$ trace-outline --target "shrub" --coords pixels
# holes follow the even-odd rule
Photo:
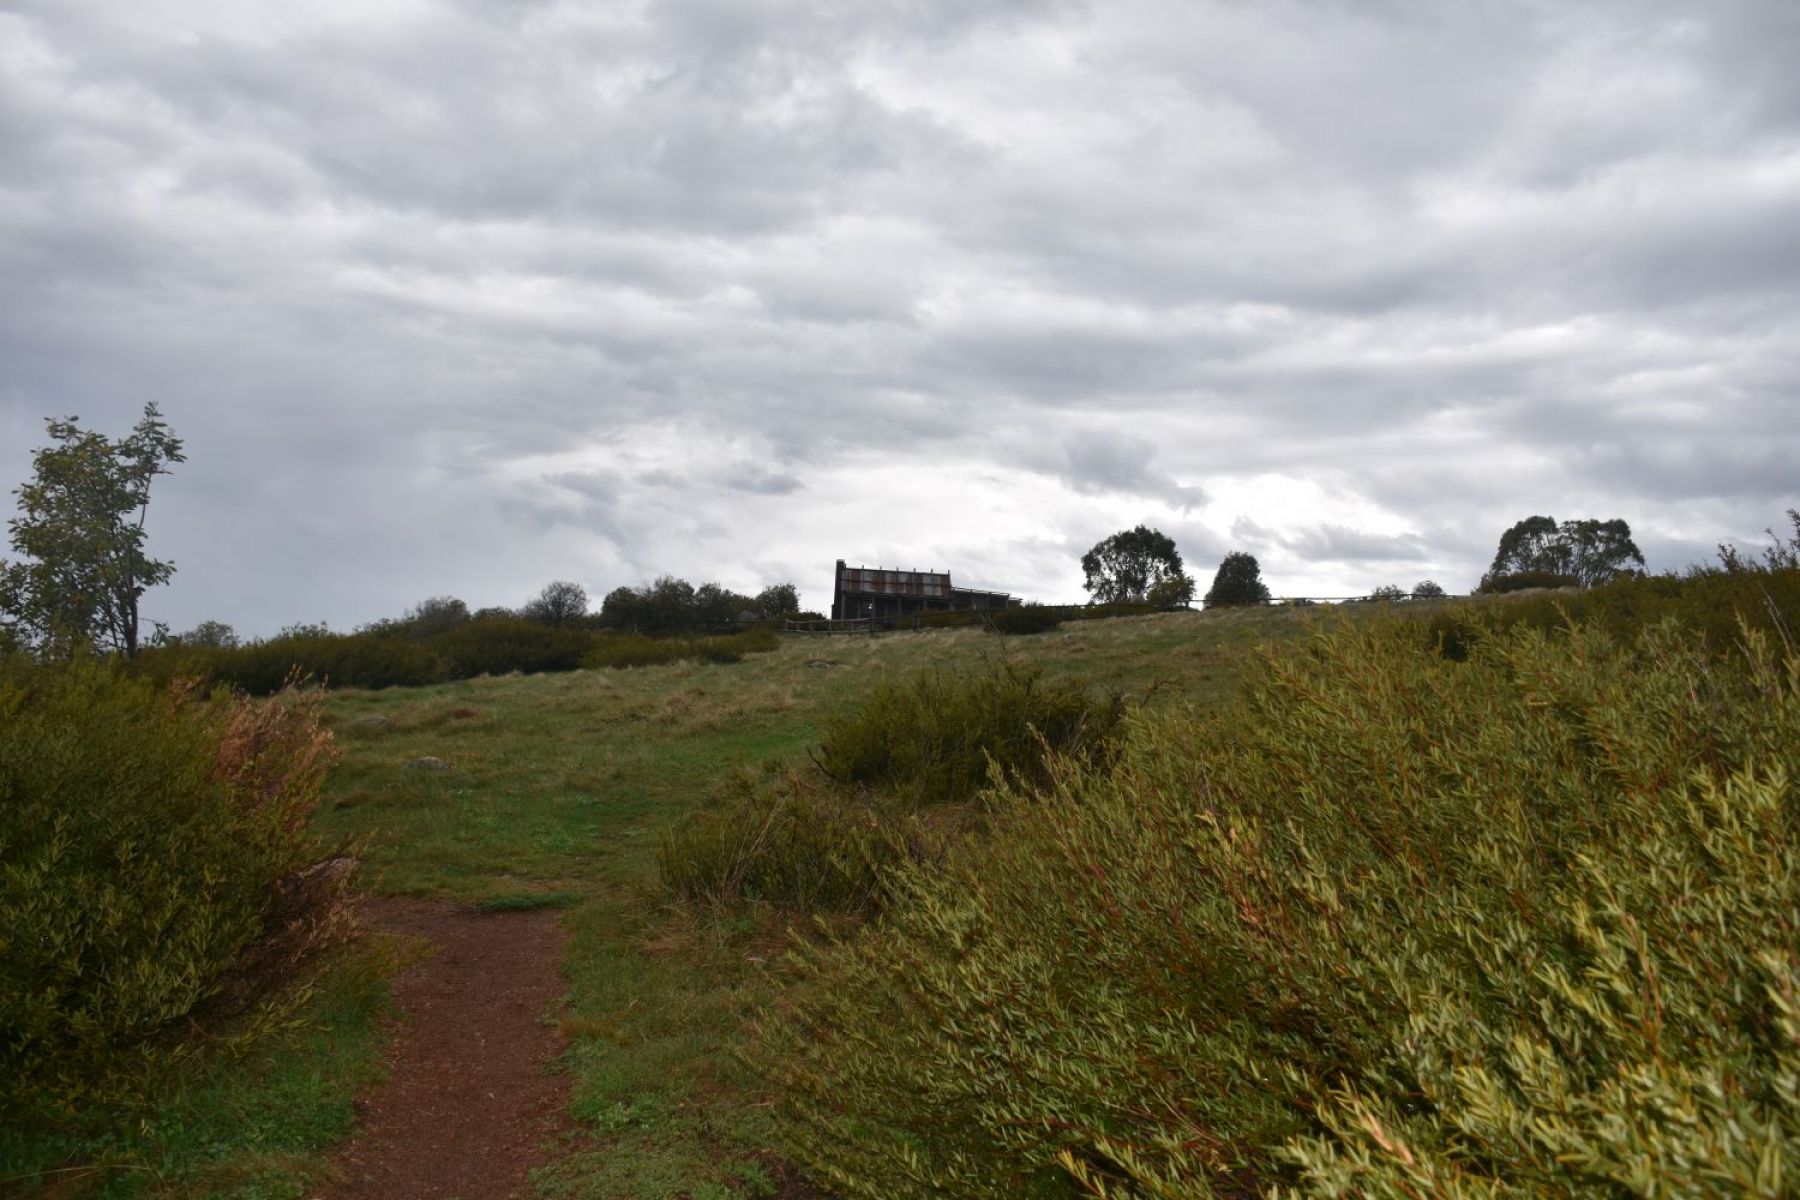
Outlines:
[[[1037,778],[1042,773],[1045,751],[1081,755],[1104,751],[1117,728],[1123,708],[1118,698],[1094,699],[1080,683],[1045,680],[1038,668],[1000,664],[970,675],[931,671],[906,681],[880,683],[855,713],[824,718],[817,762],[839,784],[894,790],[917,804],[970,800],[989,781],[990,763],[1004,775]]]
[[[1035,605],[1016,605],[990,613],[989,624],[994,631],[1004,635],[1025,636],[1049,632],[1059,628],[1061,621],[1060,611],[1051,607]]]
[[[1580,580],[1575,576],[1540,570],[1523,570],[1510,573],[1491,574],[1483,578],[1477,590],[1477,594],[1501,594],[1530,589],[1572,589],[1581,587]]]
[[[1556,594],[1534,594],[1475,604],[1459,604],[1439,610],[1425,626],[1428,642],[1453,659],[1466,657],[1470,647],[1497,631],[1523,626],[1547,631],[1574,622],[1600,627],[1620,638],[1629,638],[1645,627],[1672,618],[1701,638],[1714,654],[1732,654],[1741,644],[1745,627],[1776,638],[1791,637],[1800,611],[1800,569],[1742,569],[1731,571],[1699,570],[1688,576],[1628,577],[1590,589]]]
[[[437,637],[431,644],[444,656],[455,679],[514,672],[533,673],[573,670],[579,668],[588,649],[595,641],[594,635],[575,629],[515,617],[474,619]]]
[[[994,834],[952,852],[945,864],[901,870],[887,921],[803,954],[793,1006],[766,1022],[759,1060],[780,1091],[786,1147],[816,1179],[848,1197],[1140,1195],[1176,1200],[1291,1186],[1339,1196],[1776,1195],[1800,1172],[1800,941],[1794,887],[1800,865],[1800,662],[1751,633],[1737,669],[1723,671],[1698,639],[1663,626],[1624,642],[1595,629],[1496,632],[1456,663],[1420,644],[1415,625],[1396,618],[1344,624],[1302,646],[1267,650],[1241,702],[1225,713],[1147,712],[1135,717],[1112,767],[1060,759],[1047,786],[1014,789],[998,803]]]
[[[326,632],[306,632],[265,641],[214,647],[175,645],[145,650],[134,662],[131,669],[147,678],[165,683],[180,677],[204,678],[261,697],[277,693],[297,674],[329,686],[379,689],[394,686],[419,686],[442,681],[449,676],[446,661],[431,645],[407,639],[366,634],[337,635]]]
[[[779,647],[779,638],[771,629],[758,626],[727,636],[690,639],[658,638],[626,633],[605,633],[593,641],[583,660],[583,665],[589,669],[644,667],[691,660],[723,664],[739,663],[745,654],[771,651]]]
[[[1043,778],[1045,752],[1094,757],[1108,750],[1121,714],[1117,700],[1095,701],[1076,683],[1045,684],[1032,669],[998,667],[969,676],[928,674],[876,689],[855,714],[826,723],[825,740],[815,758],[825,779],[784,770],[738,778],[712,806],[679,822],[663,839],[658,860],[664,885],[681,898],[710,902],[760,900],[806,909],[868,915],[885,907],[896,867],[936,857],[965,818],[964,806],[988,783],[990,770],[1025,778]]]
[[[583,657],[582,665],[587,669],[626,668],[660,665],[681,660],[687,655],[684,643],[671,639],[659,639],[630,633],[608,633],[595,638]]]
[[[63,1123],[139,1099],[150,1081],[195,1045],[181,1036],[189,1020],[222,996],[258,992],[244,972],[289,967],[308,940],[291,938],[336,896],[342,877],[307,895],[281,889],[311,857],[307,826],[331,752],[317,721],[319,694],[293,694],[271,702],[202,698],[191,688],[161,689],[100,662],[81,660],[57,667],[11,666],[0,680],[0,1010],[0,1118]],[[289,936],[277,954],[268,939],[285,929]]]
[[[1767,530],[1772,544],[1763,551],[1760,558],[1750,556],[1733,545],[1721,544],[1719,548],[1720,569],[1728,573],[1789,571],[1800,570],[1800,509],[1789,509],[1786,513],[1792,532],[1777,533],[1773,528]]]
[[[933,855],[941,843],[932,826],[902,805],[844,795],[791,770],[762,776],[740,775],[725,787],[712,805],[689,816],[662,835],[657,858],[662,881],[678,898],[713,904],[758,900],[806,910],[868,915],[883,907],[895,865]]]

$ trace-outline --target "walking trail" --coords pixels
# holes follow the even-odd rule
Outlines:
[[[362,907],[364,920],[373,930],[426,939],[436,950],[398,975],[393,989],[406,1020],[390,1056],[389,1080],[358,1103],[357,1129],[337,1160],[339,1183],[315,1192],[315,1200],[509,1200],[530,1195],[528,1170],[541,1163],[567,1103],[567,1075],[549,1073],[547,1067],[562,1048],[562,1037],[544,1018],[564,989],[557,970],[562,942],[555,909],[482,915],[430,900],[369,900]]]

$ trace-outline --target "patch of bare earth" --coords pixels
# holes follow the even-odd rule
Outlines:
[[[545,1018],[564,990],[558,970],[562,940],[555,910],[478,914],[435,901],[370,900],[362,905],[363,920],[371,929],[425,939],[434,949],[395,978],[395,997],[404,1015],[386,1083],[358,1103],[357,1129],[335,1164],[340,1182],[317,1192],[317,1200],[508,1200],[529,1195],[528,1170],[541,1164],[567,1104],[567,1076],[549,1074],[548,1066],[562,1048],[562,1037]]]

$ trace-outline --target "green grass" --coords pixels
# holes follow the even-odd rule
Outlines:
[[[960,670],[1002,657],[1135,697],[1209,704],[1231,692],[1243,649],[1300,627],[1293,612],[1239,610],[1073,622],[1048,635],[1003,639],[971,628],[855,638],[793,638],[735,664],[674,663],[633,669],[480,678],[420,688],[335,692],[327,710],[344,758],[328,780],[316,827],[321,844],[363,844],[362,886],[381,894],[436,897],[485,911],[564,908],[574,1131],[536,1181],[543,1196],[573,1200],[681,1197],[742,1200],[775,1194],[766,1099],[734,1057],[747,1021],[779,997],[766,966],[783,952],[792,915],[757,907],[724,914],[674,908],[657,888],[654,855],[662,830],[712,797],[735,770],[804,757],[826,715],[853,710],[877,684],[935,666]],[[44,1196],[292,1198],[310,1194],[352,1122],[351,1098],[377,1075],[386,1042],[381,948],[367,941],[339,955],[293,1029],[245,1062],[216,1064],[198,1079],[173,1081],[141,1128],[104,1142],[14,1143],[0,1130],[0,1195],[27,1188]],[[449,763],[442,771],[407,766],[424,755]]]
[[[477,905],[496,896],[535,891],[589,892],[645,879],[659,829],[708,795],[734,769],[805,754],[825,714],[850,710],[878,681],[909,676],[923,666],[966,666],[1000,656],[1041,665],[1049,677],[1081,677],[1123,693],[1208,702],[1230,691],[1238,653],[1264,636],[1296,627],[1294,613],[1236,609],[1215,614],[1168,614],[1077,624],[1047,636],[1005,640],[973,630],[891,634],[875,638],[788,639],[777,651],[730,665],[677,664],[636,669],[478,679],[423,688],[337,693],[331,709],[346,754],[329,787],[320,829],[329,838],[370,838],[364,882],[388,894],[438,896]],[[423,755],[444,759],[450,767],[432,772],[406,766]]]
[[[1046,636],[1002,639],[975,629],[901,633],[872,638],[790,638],[778,650],[726,666],[685,663],[612,671],[479,679],[419,689],[338,693],[331,709],[346,755],[329,786],[320,824],[324,837],[368,840],[364,883],[386,893],[440,897],[483,908],[565,906],[574,1134],[536,1181],[543,1196],[577,1200],[676,1197],[748,1198],[772,1194],[766,1099],[733,1057],[747,1020],[778,998],[765,965],[783,952],[789,915],[758,907],[727,915],[676,909],[655,888],[654,852],[662,829],[711,798],[732,772],[777,760],[803,760],[825,716],[854,709],[880,681],[909,678],[925,667],[965,668],[1003,657],[1141,698],[1209,703],[1231,692],[1243,649],[1300,627],[1294,613],[1240,610],[1209,614],[1167,614],[1072,624]],[[426,754],[449,762],[448,769],[427,772],[405,765]]]
[[[366,939],[338,951],[319,974],[315,991],[295,1015],[292,1026],[244,1058],[211,1063],[195,1077],[170,1082],[140,1123],[107,1135],[28,1139],[0,1128],[0,1194],[111,1198],[150,1195],[229,1200],[298,1200],[326,1175],[327,1154],[351,1131],[355,1094],[379,1080],[385,1039],[381,1019],[391,1014],[387,982],[398,950],[384,939]]]

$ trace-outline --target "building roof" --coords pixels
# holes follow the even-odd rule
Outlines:
[[[858,594],[916,596],[949,598],[954,589],[948,572],[913,571],[861,566],[849,567],[841,559],[837,565],[837,583],[841,592]]]

